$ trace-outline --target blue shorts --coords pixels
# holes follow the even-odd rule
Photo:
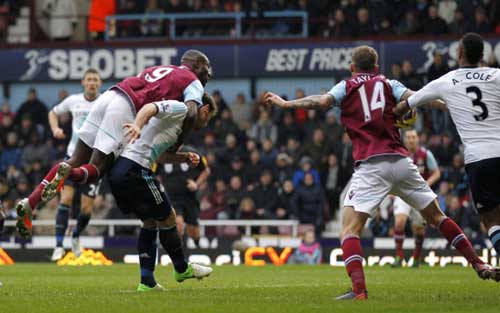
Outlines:
[[[152,171],[127,158],[119,157],[111,169],[108,174],[111,190],[118,206],[122,212],[126,214],[133,213],[142,220],[149,219],[154,219],[160,221],[164,220],[170,215],[172,208],[170,201],[163,187],[155,177]]]

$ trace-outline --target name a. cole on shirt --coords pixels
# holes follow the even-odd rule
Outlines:
[[[492,79],[494,77],[490,74],[488,74],[476,72],[467,72],[465,75],[465,79],[470,80],[478,80],[487,82],[488,81]],[[452,78],[452,82],[454,86],[455,85],[463,81],[464,80],[458,80],[454,78]]]

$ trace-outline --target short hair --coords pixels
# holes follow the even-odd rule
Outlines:
[[[209,60],[207,56],[202,52],[198,50],[193,49],[189,49],[182,55],[181,60],[181,64],[190,64],[202,61],[208,62]]]
[[[213,98],[209,93],[205,92],[203,95],[202,100],[203,105],[208,105],[209,111],[214,117],[218,112],[218,106],[214,99]]]
[[[378,54],[375,49],[371,47],[364,45],[366,46],[361,46],[357,47],[353,50],[352,57],[352,62],[356,68],[363,71],[372,70],[374,69],[378,62]]]
[[[84,78],[89,74],[95,74],[99,76],[100,79],[100,75],[99,71],[94,68],[90,68],[88,69],[84,72],[83,78]]]
[[[461,39],[463,50],[467,61],[471,64],[477,64],[483,57],[484,43],[483,39],[479,34],[475,33],[466,33]]]

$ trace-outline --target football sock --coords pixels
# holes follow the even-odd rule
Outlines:
[[[77,168],[72,168],[68,177],[68,179],[69,179],[77,183],[83,184],[96,182],[99,178],[100,174],[98,169],[95,165],[91,164],[85,164]]]
[[[395,254],[402,260],[404,260],[403,244],[405,237],[405,235],[404,230],[400,230],[396,229],[394,231],[395,249]]]
[[[199,244],[200,238],[193,238],[194,244],[195,242],[196,247],[199,247]]]
[[[155,264],[157,255],[157,245],[156,243],[158,230],[156,229],[153,230],[149,229],[141,228],[139,235],[137,248],[139,256],[140,266],[141,283],[150,287],[154,287],[156,283],[154,276]]]
[[[160,228],[159,234],[160,242],[163,247],[171,259],[176,272],[180,273],[184,273],[187,269],[188,265],[185,258],[183,249],[182,244],[182,240],[177,231],[176,225],[168,228]]]
[[[351,235],[345,237],[342,241],[342,245],[343,257],[345,265],[347,272],[351,279],[352,283],[352,290],[356,293],[361,293],[366,291],[366,287],[364,275],[362,261],[363,263],[362,250],[360,240],[358,236]]]
[[[56,217],[55,235],[56,239],[56,246],[58,247],[62,247],[64,238],[68,225],[69,211],[70,207],[64,204],[59,204]]]
[[[498,225],[497,225],[490,227],[488,230],[488,235],[498,256],[500,256],[500,226]]]
[[[467,259],[469,263],[473,264],[480,264],[485,263],[480,260],[470,242],[462,231],[460,227],[450,218],[446,217],[440,223],[438,227],[441,233],[448,241],[454,247]]]
[[[77,223],[72,235],[74,237],[72,238],[78,237],[80,236],[81,232],[85,229],[88,224],[90,220],[91,216],[90,214],[82,213],[80,213],[77,219]]]
[[[47,174],[42,181],[28,197],[29,203],[32,209],[36,208],[41,199],[41,194],[43,190],[43,189],[55,176],[57,172],[59,165],[60,164],[55,164],[50,170]]]
[[[421,255],[422,249],[423,244],[425,237],[424,235],[416,235],[415,238],[415,249],[413,253],[413,256],[414,262],[419,260]]]

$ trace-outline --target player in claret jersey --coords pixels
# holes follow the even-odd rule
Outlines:
[[[391,265],[394,267],[400,267],[404,259],[403,246],[405,235],[405,227],[409,217],[411,221],[415,238],[415,249],[413,253],[413,267],[418,267],[420,264],[420,259],[423,243],[425,236],[425,221],[419,212],[405,202],[399,197],[395,197],[394,202],[394,214],[395,218],[394,235],[396,246],[396,253],[395,262]],[[415,165],[417,166],[420,173],[427,183],[431,187],[439,180],[441,173],[436,160],[431,151],[419,146],[419,138],[416,130],[410,129],[405,131],[405,144]]]
[[[473,33],[468,33],[461,38],[457,53],[458,57],[459,68],[444,75],[428,84],[405,101],[398,104],[395,113],[399,115],[405,114],[409,109],[423,105],[430,100],[439,99],[444,100],[449,110],[464,145],[465,167],[474,205],[480,216],[481,220],[488,230],[489,237],[498,255],[500,255],[500,68],[479,67],[479,63],[483,57],[484,42],[480,35]]]
[[[408,156],[408,151],[401,142],[399,132],[395,124],[395,117],[393,110],[399,100],[406,99],[413,93],[398,82],[388,80],[382,75],[378,74],[378,54],[372,47],[362,46],[353,50],[351,67],[352,77],[337,84],[327,93],[290,101],[286,101],[271,92],[266,95],[268,103],[284,108],[325,108],[335,105],[340,106],[342,123],[346,128],[353,144],[353,156],[356,163],[356,169],[344,202],[341,236],[344,262],[348,273],[352,281],[352,290],[336,298],[337,300],[360,299],[368,299],[362,263],[363,261],[360,236],[367,219],[371,216],[384,198],[389,194],[397,195],[420,212],[428,224],[439,229],[443,235],[472,265],[474,269],[481,278],[500,280],[499,272],[479,259],[471,244],[457,224],[451,219],[446,217],[440,209],[434,193],[420,174],[417,167]]]
[[[80,184],[96,182],[98,179],[120,154],[125,145],[123,125],[127,123],[132,123],[135,117],[146,104],[164,100],[174,100],[183,101],[188,109],[186,124],[193,123],[197,115],[197,108],[201,106],[204,87],[211,75],[211,69],[209,60],[205,54],[196,50],[188,50],[181,58],[181,66],[168,65],[151,67],[146,69],[137,76],[127,78],[111,88],[99,97],[78,133],[79,138],[73,154],[69,159],[54,166],[29,197],[21,200],[16,206],[18,217],[17,227],[21,236],[27,238],[31,237],[31,219],[32,209],[36,207],[41,200],[47,201],[53,198],[60,189],[66,178]]]

